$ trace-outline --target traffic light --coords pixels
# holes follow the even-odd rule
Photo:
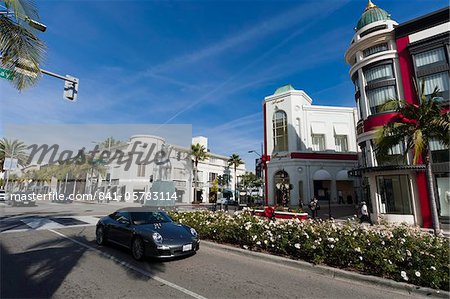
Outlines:
[[[64,91],[63,95],[66,100],[73,101],[73,102],[76,101],[77,97],[79,81],[79,79],[68,75],[66,75],[66,78],[69,80],[65,80]]]
[[[256,159],[255,164],[256,165],[255,169],[255,173],[258,178],[261,178],[262,176],[262,159]]]

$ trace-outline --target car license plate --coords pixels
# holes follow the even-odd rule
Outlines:
[[[26,201],[24,201],[24,202],[22,203],[26,205],[30,203]]]
[[[185,244],[187,245],[183,245],[182,251],[184,252],[187,251],[191,251],[192,249],[192,244]]]

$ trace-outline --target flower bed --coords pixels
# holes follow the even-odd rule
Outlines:
[[[222,212],[215,213],[206,211],[194,212],[168,212],[174,220],[194,227],[202,238],[222,243],[234,244],[250,250],[263,251],[296,259],[300,259],[317,264],[324,264],[335,267],[357,271],[367,274],[375,275],[422,286],[449,290],[449,255],[450,241],[445,238],[436,237],[405,225],[368,227],[351,220],[344,223],[337,223],[330,221],[302,221],[295,219],[284,221],[270,221],[266,218],[252,216],[252,211],[246,209],[240,214],[232,216]]]

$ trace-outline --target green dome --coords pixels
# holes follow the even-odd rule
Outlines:
[[[356,31],[357,31],[363,27],[374,22],[381,21],[391,20],[390,14],[389,14],[384,10],[374,5],[370,0],[369,3],[361,17],[358,22],[356,27]]]
[[[287,84],[287,85],[282,86],[277,89],[274,94],[274,95],[283,93],[288,91],[295,90],[295,89],[291,84]]]

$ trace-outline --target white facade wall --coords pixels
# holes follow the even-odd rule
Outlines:
[[[267,198],[269,204],[275,204],[275,196],[276,192],[274,178],[278,171],[283,170],[288,173],[290,182],[293,188],[290,192],[290,205],[297,206],[301,200],[306,204],[314,194],[314,178],[319,179],[321,171],[325,170],[330,176],[329,189],[329,195],[332,202],[338,201],[338,181],[348,181],[354,188],[357,184],[353,178],[348,178],[347,171],[357,166],[356,156],[357,150],[355,129],[356,125],[356,108],[316,106],[312,105],[312,100],[304,91],[291,89],[285,92],[265,97],[265,129],[266,155],[270,155],[270,160],[267,165]],[[273,125],[274,113],[279,110],[283,110],[287,116],[288,138],[288,150],[282,152],[274,150]],[[312,137],[313,133],[325,135],[325,149],[319,152],[313,150]],[[346,152],[338,152],[335,143],[335,135],[346,135],[348,148]],[[354,200],[356,195],[352,192],[343,193],[345,199],[350,195]],[[347,156],[352,156],[353,160],[345,160]],[[326,154],[319,157],[315,154]],[[291,157],[294,153],[298,158]]]
[[[128,143],[111,149],[112,153],[116,149],[123,151],[127,157],[135,146],[135,150],[143,153],[141,160],[145,158],[153,144],[154,146],[153,153],[150,159],[154,159],[155,153],[163,149],[170,153],[169,163],[163,164],[164,167],[158,167],[154,162],[147,165],[137,166],[136,159],[138,154],[134,154],[130,167],[126,170],[126,164],[121,164],[115,161],[109,166],[107,166],[107,172],[111,174],[111,181],[113,186],[122,197],[126,194],[132,198],[134,192],[150,192],[152,184],[151,177],[153,181],[160,180],[174,180],[177,191],[178,202],[187,203],[192,202],[194,198],[193,171],[193,167],[190,153],[191,149],[173,145],[167,144],[163,138],[157,136],[143,135],[136,135],[131,137]],[[209,188],[212,184],[209,180],[209,173],[212,172],[222,175],[226,173],[231,175],[230,189],[234,189],[234,170],[228,168],[228,157],[214,154],[208,152],[209,158],[204,161],[200,161],[198,165],[199,177],[199,189],[203,190],[203,202],[208,202]],[[207,137],[201,137],[199,138],[193,138],[193,143],[201,143],[207,150]],[[245,165],[241,165],[237,171],[237,176],[242,175],[245,171]],[[104,178],[100,185],[105,189],[108,183]]]

